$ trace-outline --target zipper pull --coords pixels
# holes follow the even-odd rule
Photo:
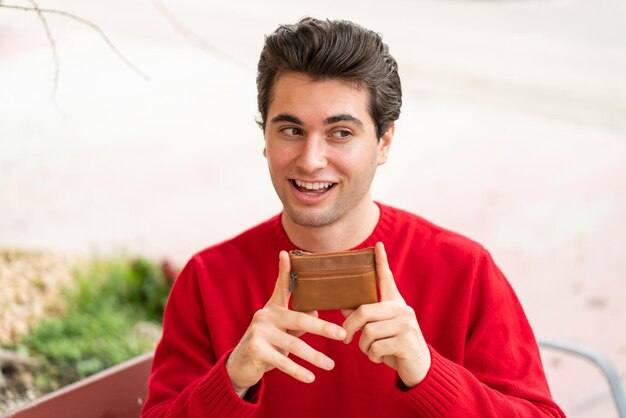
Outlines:
[[[298,277],[296,272],[293,271],[290,273],[289,290],[292,294],[295,291],[296,281]]]

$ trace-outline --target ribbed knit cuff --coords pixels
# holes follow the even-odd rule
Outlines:
[[[445,416],[451,405],[457,402],[459,389],[461,385],[458,373],[453,363],[436,352],[433,348],[429,346],[431,358],[431,366],[426,376],[422,382],[413,388],[407,390],[406,395],[409,401],[423,416],[434,417]]]
[[[260,400],[264,386],[262,380],[254,386],[250,388],[245,400],[241,399],[235,392],[226,370],[225,364],[231,352],[231,350],[222,356],[200,383],[197,388],[198,394],[203,400],[209,416],[248,417],[255,413],[259,408],[260,404]]]

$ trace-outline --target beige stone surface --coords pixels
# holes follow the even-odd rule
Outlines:
[[[404,105],[389,163],[380,170],[375,186],[375,198],[417,213],[478,240],[488,248],[517,291],[537,334],[591,346],[609,357],[626,381],[625,284],[622,265],[626,248],[626,37],[626,4],[618,0],[403,1],[385,2],[362,1],[299,3],[283,1],[204,2],[185,0],[174,2],[58,1],[41,5],[70,11],[97,23],[128,58],[151,78],[146,82],[117,58],[98,35],[82,24],[58,15],[47,17],[59,52],[60,76],[55,105],[50,99],[53,76],[52,54],[40,23],[33,14],[0,9],[0,246],[106,253],[126,251],[183,260],[202,247],[224,239],[279,211],[262,156],[262,136],[255,124],[255,67],[263,37],[280,22],[291,22],[304,15],[350,18],[382,33],[399,62],[404,89]],[[592,366],[582,360],[546,351],[546,367],[555,396],[571,417],[616,417],[605,381]],[[163,6],[175,14],[163,14]]]
[[[74,271],[82,263],[79,257],[48,251],[28,251],[13,249],[0,249],[0,307],[0,344],[6,344],[18,342],[24,334],[28,333],[36,323],[48,316],[62,312],[65,307],[62,300],[61,293],[71,289],[74,285]]]

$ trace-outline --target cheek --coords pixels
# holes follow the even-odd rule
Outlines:
[[[265,154],[269,167],[272,172],[275,172],[285,168],[289,165],[293,158],[289,149],[285,147],[273,147],[269,144],[266,148]]]
[[[349,171],[362,173],[369,172],[377,166],[378,155],[375,149],[365,148],[355,148],[357,149],[347,150],[337,161],[337,167],[343,171]]]

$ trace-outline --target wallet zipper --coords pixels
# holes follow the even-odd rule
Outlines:
[[[296,281],[298,277],[297,273],[292,271],[290,275],[289,288],[289,290],[292,294],[295,290],[295,287]]]
[[[360,269],[352,269],[350,275],[340,274],[346,270],[344,269],[338,269],[321,272],[317,272],[313,275],[315,279],[319,278],[324,279],[331,279],[341,277],[351,277],[358,276],[364,273],[371,271],[371,269],[367,267]],[[303,277],[299,276],[295,271],[290,272],[289,290],[292,294],[295,290],[297,280],[309,280],[312,278]]]
[[[310,252],[298,249],[290,251],[297,256],[308,256],[317,257],[321,258],[338,254],[344,254],[346,251],[332,252]],[[372,249],[368,248],[363,249],[350,251],[351,255],[358,255],[361,253],[369,252]]]

